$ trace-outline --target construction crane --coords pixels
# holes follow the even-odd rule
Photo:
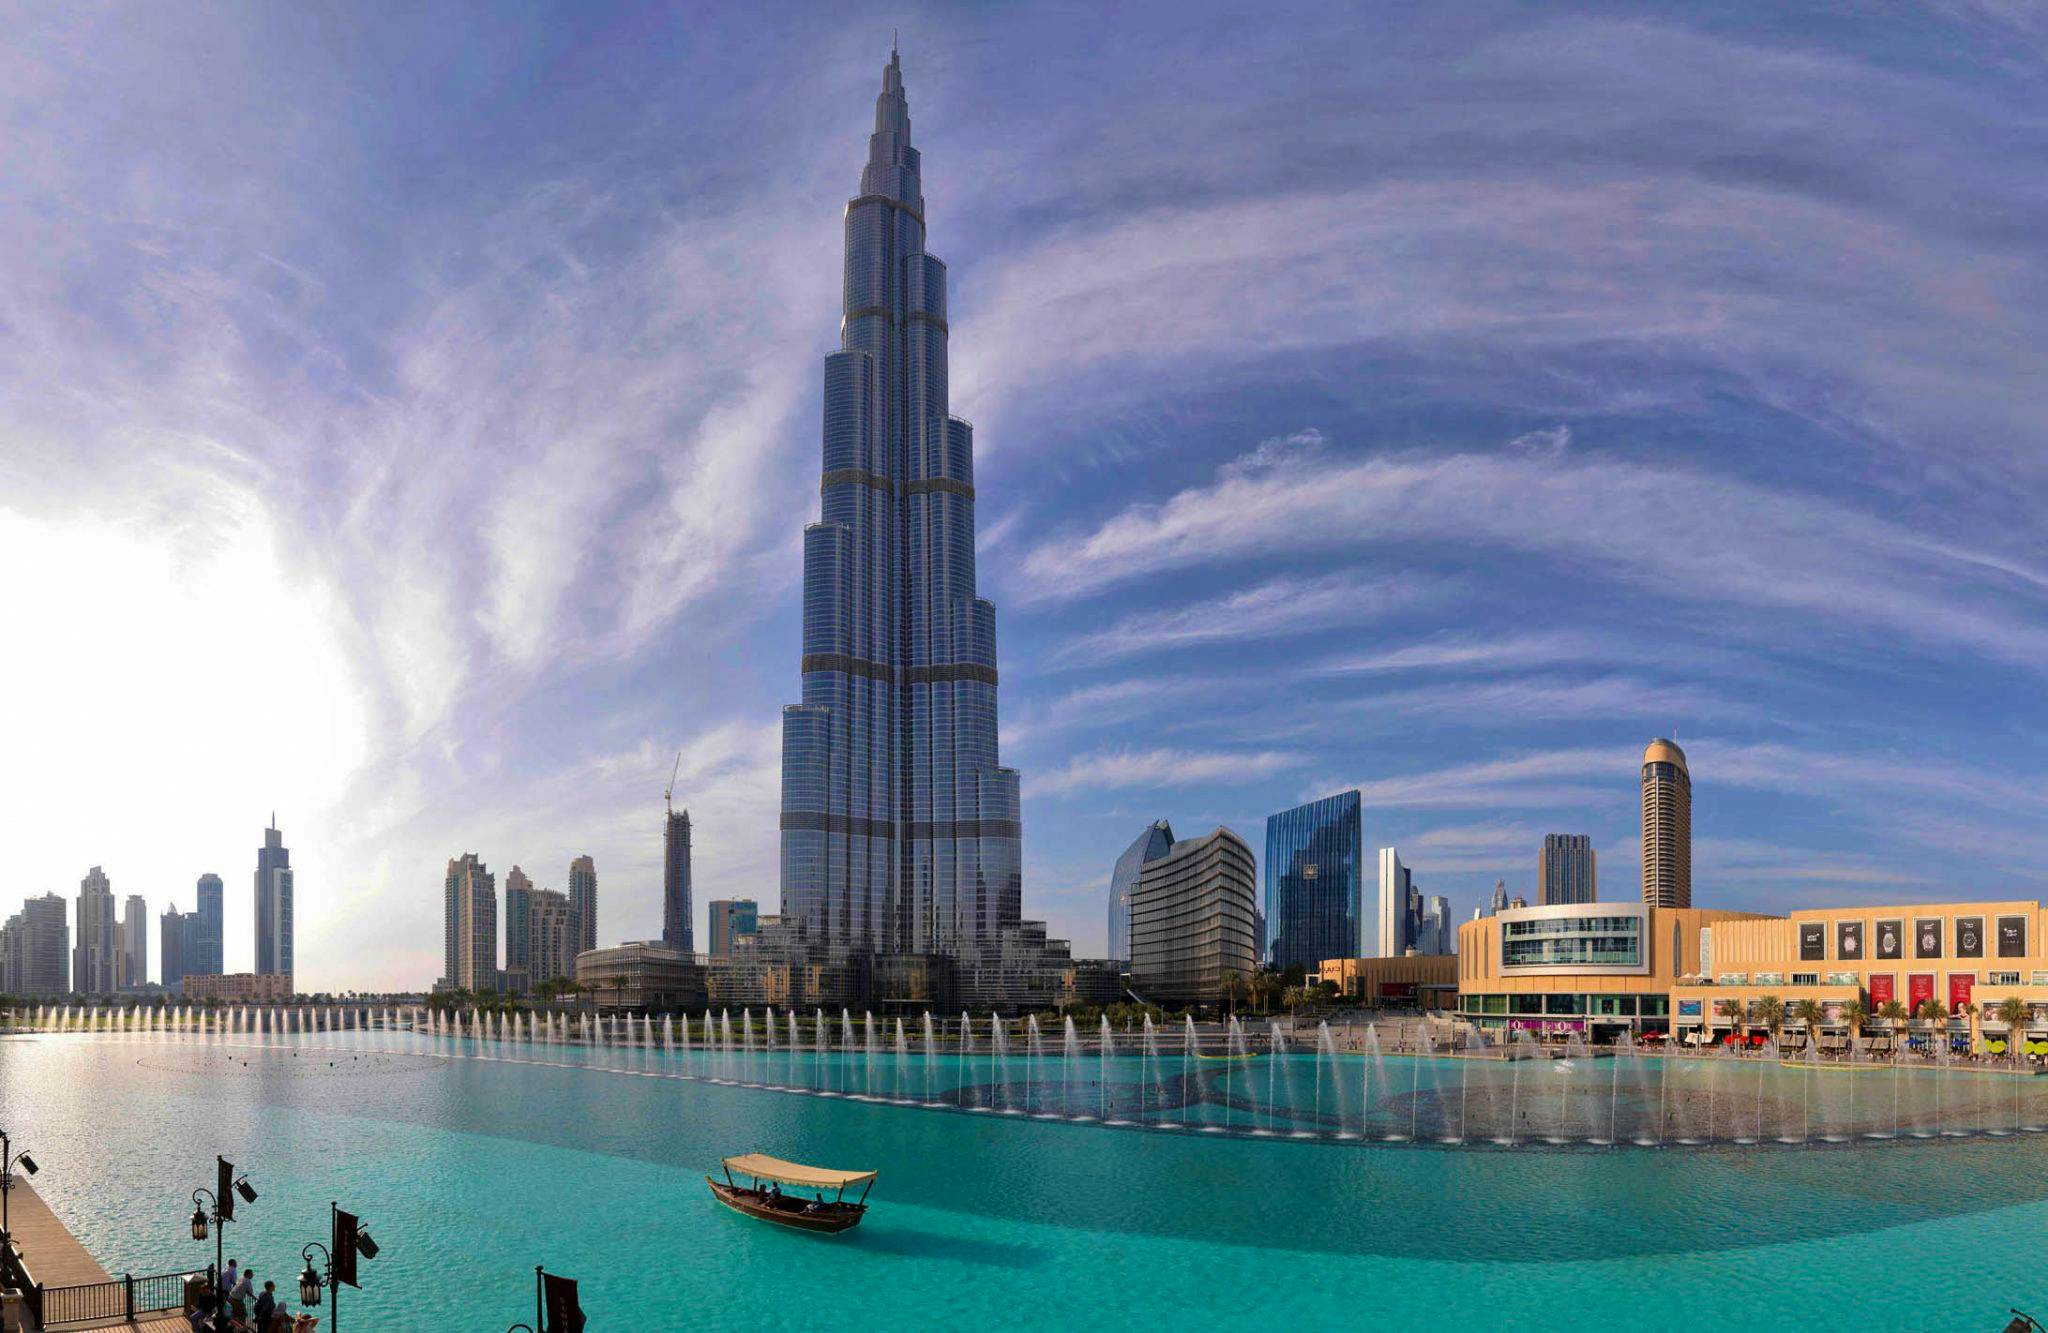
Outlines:
[[[665,807],[672,816],[672,797],[675,780],[679,772],[681,753],[679,748],[676,758],[675,763],[672,767],[672,774],[664,793]]]

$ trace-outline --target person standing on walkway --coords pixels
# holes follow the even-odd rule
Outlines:
[[[253,1268],[242,1270],[238,1283],[230,1291],[230,1304],[237,1319],[246,1318],[249,1304],[254,1295]]]
[[[224,1301],[233,1290],[239,1280],[239,1259],[230,1259],[227,1264],[225,1271],[219,1277],[218,1295]]]
[[[275,1281],[266,1281],[261,1294],[256,1297],[253,1310],[255,1328],[261,1333],[268,1333],[276,1310]]]

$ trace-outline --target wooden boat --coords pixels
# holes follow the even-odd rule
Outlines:
[[[802,1230],[832,1234],[843,1232],[859,1224],[866,1211],[865,1200],[878,1171],[841,1171],[795,1164],[757,1152],[721,1159],[726,1179],[706,1178],[713,1195],[720,1203],[743,1215]],[[770,1184],[811,1191],[812,1198],[769,1188]],[[849,1202],[843,1198],[847,1187],[863,1185],[859,1199]],[[751,1181],[750,1185],[739,1184],[734,1173]]]

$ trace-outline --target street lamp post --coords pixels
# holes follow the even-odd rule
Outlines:
[[[298,1279],[301,1304],[309,1309],[318,1308],[323,1288],[328,1294],[331,1329],[338,1330],[338,1287],[343,1284],[360,1287],[356,1277],[356,1258],[374,1259],[380,1251],[378,1244],[359,1223],[355,1215],[342,1212],[336,1203],[331,1203],[330,1245],[312,1242],[302,1247],[302,1258],[307,1265]],[[314,1257],[317,1250],[321,1264],[316,1269]]]
[[[210,1219],[216,1246],[216,1263],[213,1270],[213,1280],[216,1296],[224,1300],[228,1294],[220,1289],[224,1265],[224,1224],[234,1219],[234,1199],[238,1194],[244,1203],[253,1203],[258,1196],[246,1175],[237,1176],[231,1163],[217,1156],[217,1180],[215,1190],[195,1189],[192,1196],[195,1207],[190,1223],[192,1239],[202,1241],[208,1238],[208,1224]]]
[[[15,1155],[11,1148],[11,1141],[4,1131],[0,1131],[0,1246],[11,1242],[11,1233],[8,1216],[8,1199],[13,1186],[13,1168],[18,1164],[26,1175],[35,1175],[39,1168],[26,1149]]]

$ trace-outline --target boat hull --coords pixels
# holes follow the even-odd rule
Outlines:
[[[848,1203],[829,1203],[823,1211],[807,1213],[797,1209],[779,1208],[762,1202],[754,1192],[708,1177],[707,1184],[715,1198],[730,1209],[743,1215],[790,1228],[823,1234],[838,1234],[858,1225],[865,1213],[865,1205]]]

